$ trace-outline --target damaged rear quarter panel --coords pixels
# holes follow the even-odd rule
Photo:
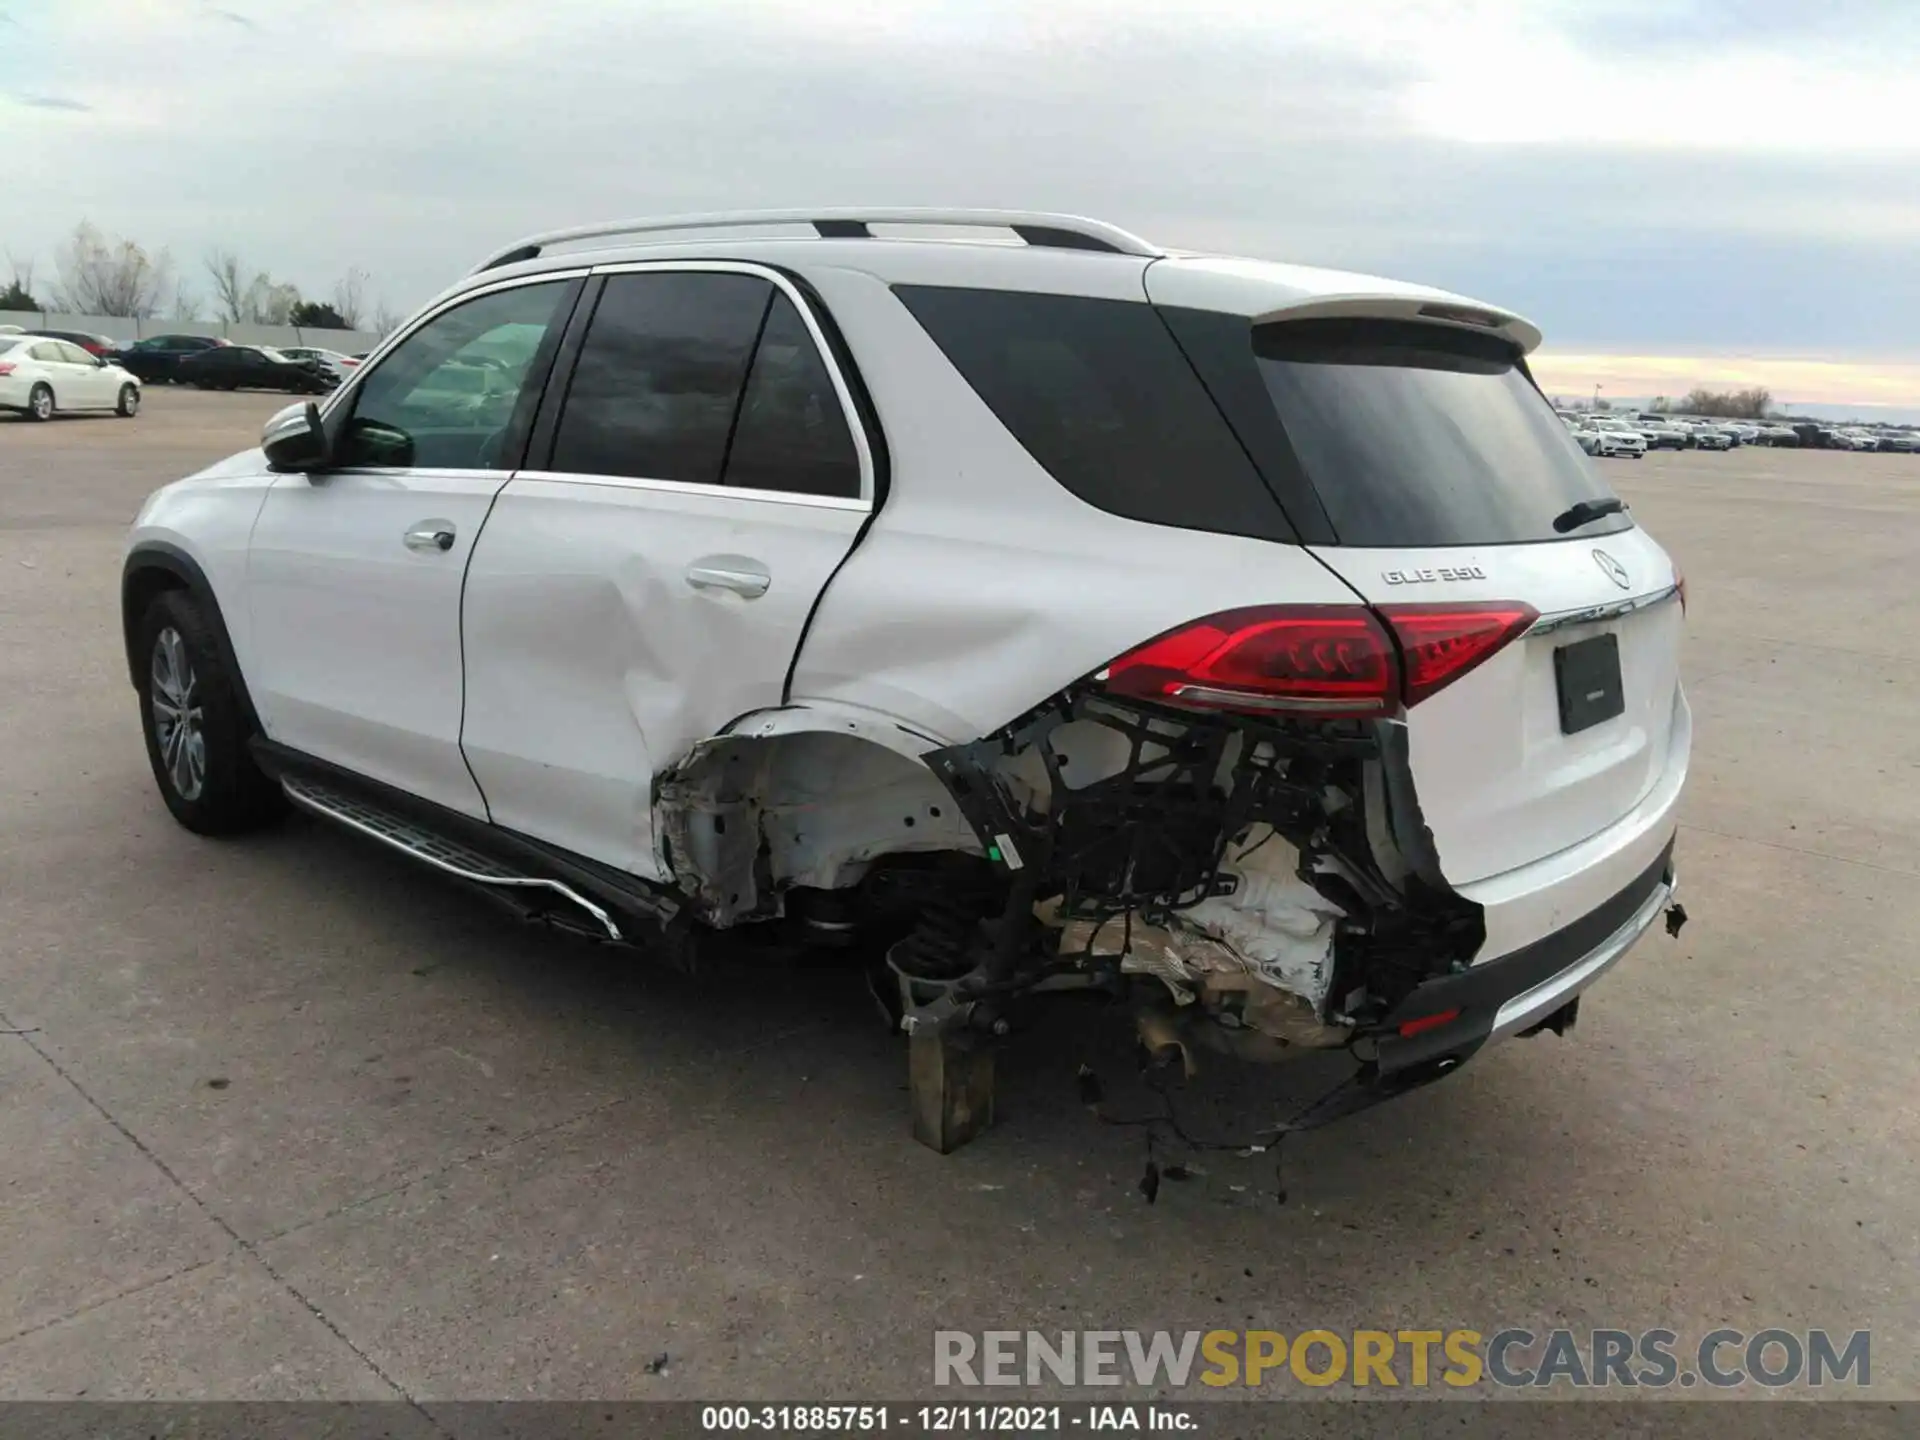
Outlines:
[[[822,599],[796,663],[791,700],[831,700],[890,715],[951,745],[988,735],[1119,654],[1186,621],[1232,607],[1270,603],[1353,603],[1354,592],[1301,546],[1136,522],[1096,509],[1055,481],[1009,433],[890,290],[873,277],[844,269],[809,274],[855,356],[886,355],[886,363],[861,367],[886,432],[892,472],[886,502]]]

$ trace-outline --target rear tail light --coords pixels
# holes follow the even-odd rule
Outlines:
[[[1204,708],[1358,717],[1387,714],[1398,700],[1399,676],[1392,642],[1374,614],[1359,606],[1249,607],[1215,614],[1165,634],[1114,660],[1096,676],[1115,694]]]
[[[1093,676],[1109,693],[1191,708],[1334,718],[1374,718],[1420,702],[1479,664],[1532,624],[1538,612],[1517,602],[1443,606],[1294,606],[1252,607],[1215,614],[1170,631],[1115,659]]]
[[[1404,703],[1413,706],[1471,671],[1532,625],[1539,613],[1530,606],[1516,602],[1489,602],[1434,606],[1404,605],[1381,607],[1398,640],[1405,664]]]
[[[13,373],[16,367],[13,362],[8,362],[0,361],[0,376],[5,376]]]

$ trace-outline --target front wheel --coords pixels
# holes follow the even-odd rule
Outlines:
[[[167,807],[181,826],[203,835],[234,834],[257,828],[277,818],[287,807],[282,790],[256,765],[247,747],[249,729],[234,681],[223,664],[210,619],[187,592],[175,590],[158,595],[143,615],[139,629],[140,678],[138,685],[146,747],[154,777]]]
[[[117,414],[123,417],[131,418],[138,414],[141,402],[139,387],[129,383],[123,385],[120,390],[116,407]]]

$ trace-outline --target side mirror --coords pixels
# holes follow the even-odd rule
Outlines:
[[[317,404],[308,402],[287,407],[274,415],[263,429],[261,444],[271,468],[277,471],[310,471],[321,467],[327,459],[326,435]]]

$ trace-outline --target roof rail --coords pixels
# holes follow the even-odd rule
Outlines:
[[[841,208],[721,212],[593,223],[529,236],[488,258],[473,273],[535,258],[551,246],[590,239],[663,232],[779,225],[810,225],[821,238],[869,238],[872,225],[978,226],[1010,230],[1030,246],[1070,249],[1156,258],[1165,252],[1139,237],[1108,223],[1069,215],[1007,210],[912,208],[893,209]]]

